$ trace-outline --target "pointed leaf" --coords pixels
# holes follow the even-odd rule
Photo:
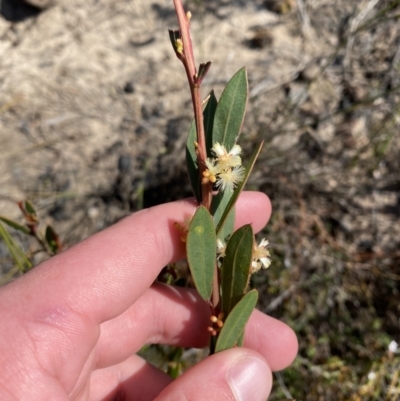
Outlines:
[[[224,224],[231,210],[235,204],[247,181],[249,177],[260,152],[264,142],[261,142],[258,148],[254,152],[246,169],[245,176],[242,182],[240,182],[233,193],[225,210],[217,226],[216,230],[218,235]]]
[[[32,215],[36,215],[37,214],[35,209],[31,202],[27,200],[24,203],[24,207],[27,212],[28,213]]]
[[[212,90],[209,95],[208,99],[207,104],[203,113],[204,117],[204,128],[206,140],[206,144],[207,152],[208,156],[211,156],[210,151],[213,145],[213,130],[215,114],[218,103],[213,90]]]
[[[25,234],[30,234],[30,230],[25,226],[21,225],[18,223],[3,216],[0,216],[0,220],[2,221],[9,226],[15,229],[24,233]]]
[[[211,297],[214,272],[216,265],[215,254],[216,256],[216,236],[214,223],[212,217],[208,211],[204,206],[200,206],[197,210],[191,222],[187,237],[187,259],[196,288],[204,300],[209,301]]]
[[[223,215],[224,211],[228,204],[233,193],[234,192],[223,191],[225,192],[220,192],[212,198],[211,208],[211,212],[213,216],[215,225],[218,225]],[[235,216],[235,210],[236,209],[232,208],[229,213],[226,219],[224,224],[218,234],[217,238],[218,238],[225,242],[233,232],[234,228]]]
[[[26,200],[27,201],[22,201],[18,202],[18,205],[25,218],[27,223],[30,224],[35,224],[39,221],[38,220],[37,214],[35,209],[30,201]]]
[[[245,225],[233,233],[227,245],[224,259],[221,268],[221,282],[222,310],[224,316],[228,316],[233,307],[238,303],[245,293],[248,284],[252,258],[254,235],[251,225]]]
[[[23,250],[16,242],[3,225],[0,222],[0,238],[4,238],[3,239],[8,249],[20,271],[24,273],[32,267],[32,265],[30,261],[27,257]]]
[[[234,347],[240,338],[249,319],[256,305],[258,297],[258,292],[254,289],[246,294],[234,308],[225,321],[217,340],[215,352],[219,352]]]
[[[58,235],[55,231],[51,226],[47,226],[46,228],[45,237],[46,241],[49,246],[50,250],[55,254],[59,252],[62,248],[60,240]]]
[[[248,97],[248,86],[246,69],[242,68],[233,76],[226,86],[221,96],[215,113],[213,133],[213,145],[217,142],[224,145],[229,150],[233,147],[241,131]]]

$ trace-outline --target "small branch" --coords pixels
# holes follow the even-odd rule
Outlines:
[[[277,297],[266,307],[265,312],[266,313],[270,313],[274,311],[276,309],[287,299],[288,299],[296,288],[296,285],[292,285]]]
[[[350,27],[349,38],[346,45],[346,51],[344,59],[344,66],[348,66],[350,62],[350,57],[352,49],[354,44],[355,38],[358,28],[361,23],[365,18],[370,11],[378,4],[379,0],[369,0],[368,4],[366,5],[352,21]]]
[[[202,81],[206,75],[211,65],[211,62],[201,63],[197,74],[190,31],[190,24],[191,14],[184,11],[181,0],[173,0],[180,28],[179,32],[177,31],[170,31],[170,38],[176,54],[183,64],[185,69],[190,88],[195,120],[197,139],[196,149],[199,178],[201,185],[201,202],[209,212],[211,208],[212,192],[213,185],[211,182],[205,183],[202,182],[206,168],[207,151],[203,117],[202,102],[200,88]],[[220,303],[220,284],[218,268],[215,264],[214,273],[212,297],[210,301],[211,313],[218,316]],[[211,335],[210,346],[210,354],[214,353],[216,341],[215,337]]]
[[[283,380],[282,374],[279,372],[275,372],[275,375],[280,386],[285,396],[288,400],[292,400],[295,401],[291,395]]]
[[[314,39],[313,30],[311,26],[311,24],[309,16],[306,11],[305,7],[304,2],[303,0],[297,0],[297,4],[299,12],[302,22],[302,29],[304,34],[309,40],[313,40]]]
[[[185,68],[190,88],[195,118],[198,148],[197,146],[197,155],[200,178],[200,183],[203,177],[203,173],[206,169],[205,162],[207,156],[206,144],[203,119],[202,102],[200,90],[200,85],[209,68],[210,63],[206,63],[202,70],[201,77],[198,77],[196,69],[190,32],[190,13],[185,13],[181,0],[173,0],[180,28],[180,48],[175,42],[175,51],[178,57],[182,62]],[[209,183],[201,185],[202,197],[202,203],[209,211],[211,206],[212,192],[212,185]]]
[[[195,117],[198,147],[198,165],[199,169],[200,181],[201,182],[203,175],[203,173],[206,169],[205,161],[207,157],[206,145],[204,128],[203,117],[202,104],[200,91],[200,87],[196,86],[191,87],[192,99]],[[202,203],[209,211],[211,206],[212,192],[212,184],[210,183],[205,184],[201,183]]]
[[[188,78],[190,84],[194,83],[194,81],[196,74],[195,59],[194,61],[193,48],[190,33],[190,20],[184,10],[181,0],[173,0],[179,24],[183,45],[184,56],[186,60],[187,67],[189,74]]]

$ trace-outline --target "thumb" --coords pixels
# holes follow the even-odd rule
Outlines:
[[[210,356],[186,372],[161,392],[155,401],[172,401],[180,400],[201,401],[205,400],[212,401],[265,401],[270,393],[272,385],[272,376],[271,371],[265,360],[256,352],[248,349],[240,348],[235,348]]]

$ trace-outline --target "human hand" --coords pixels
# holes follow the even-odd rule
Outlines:
[[[184,258],[184,246],[172,224],[194,214],[195,203],[185,200],[140,211],[45,262],[24,276],[0,289],[0,400],[61,400],[155,400],[265,401],[271,389],[271,370],[280,370],[292,363],[297,351],[297,340],[292,330],[284,324],[257,311],[252,314],[245,333],[244,348],[230,349],[207,358],[174,380],[135,354],[145,343],[160,343],[186,347],[205,347],[208,342],[209,309],[194,290],[153,283],[162,268],[169,263]],[[237,227],[250,222],[257,232],[265,225],[270,215],[270,202],[264,194],[255,193],[242,193],[237,205]]]

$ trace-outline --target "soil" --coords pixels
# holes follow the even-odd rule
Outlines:
[[[301,346],[299,370],[309,368],[304,359],[317,366],[336,356],[346,359],[349,352],[340,341],[374,341],[367,325],[378,319],[384,334],[400,342],[398,294],[400,290],[400,161],[399,152],[400,58],[399,1],[291,0],[216,1],[194,0],[186,3],[192,14],[192,34],[198,63],[212,60],[212,67],[203,85],[204,98],[213,87],[218,97],[231,76],[245,64],[250,85],[248,111],[240,141],[247,156],[261,139],[266,143],[248,187],[266,192],[273,199],[274,215],[264,234],[269,237],[276,266],[253,280],[263,290],[260,308],[290,322],[307,343]],[[112,224],[134,210],[191,195],[184,165],[185,138],[192,118],[191,103],[183,68],[172,50],[167,30],[178,28],[172,1],[112,0],[52,0],[44,9],[14,0],[1,0],[0,35],[0,214],[21,221],[17,200],[32,199],[43,224],[52,224],[66,247]],[[349,334],[339,325],[347,320],[334,314],[343,309],[348,317],[362,314],[365,325]],[[5,274],[12,266],[4,244],[0,243],[0,254]],[[317,340],[334,329],[337,335],[326,347]],[[320,389],[309,384],[308,400],[319,399]],[[28,253],[36,248],[35,242],[19,237]],[[385,341],[377,348],[382,356],[386,352]],[[310,357],[310,342],[317,355]],[[334,399],[335,391],[321,399]],[[363,342],[361,353],[372,344]],[[366,375],[360,372],[360,384]]]

